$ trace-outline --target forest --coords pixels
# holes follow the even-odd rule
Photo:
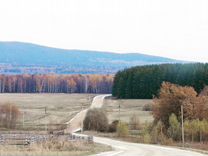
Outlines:
[[[0,93],[111,93],[112,89],[113,77],[112,75],[54,75],[56,74],[48,75],[28,75],[24,74],[26,75],[0,75]]]
[[[153,98],[158,95],[159,91],[161,85],[163,81],[169,82],[183,86],[191,86],[199,93],[204,87],[204,86],[208,85],[208,64],[198,63],[190,63],[188,64],[170,64],[154,65],[140,66],[127,69],[120,71],[115,75],[113,88],[112,92],[114,96],[118,98],[131,99],[149,99]]]

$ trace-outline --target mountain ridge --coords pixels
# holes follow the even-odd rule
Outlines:
[[[114,73],[125,68],[140,65],[160,64],[167,63],[179,63],[184,62],[178,60],[157,56],[148,55],[139,53],[118,53],[101,51],[85,50],[71,49],[67,49],[55,48],[36,44],[23,42],[11,41],[0,42],[0,61],[1,67],[0,73],[17,74],[25,73],[32,74],[54,73],[61,74],[84,74],[82,73],[89,74],[107,74]],[[39,68],[44,69],[44,71],[38,71],[38,67]],[[32,68],[36,67],[36,70],[32,69]]]

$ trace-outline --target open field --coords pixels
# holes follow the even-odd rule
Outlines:
[[[55,124],[64,123],[72,119],[76,113],[80,112],[82,108],[85,109],[90,106],[95,95],[91,94],[0,94],[0,103],[4,103],[9,102],[13,103],[19,107],[22,113],[22,117],[20,121],[20,125],[23,124],[21,120],[23,120],[23,113],[24,111],[25,127],[29,125],[33,124],[33,130],[40,124]],[[11,135],[11,132],[7,131],[4,131],[5,134],[10,134],[9,138],[14,136],[16,140],[12,141],[6,139],[6,144],[0,144],[0,155],[17,156],[72,156],[79,156],[90,155],[98,153],[113,150],[110,146],[79,140],[69,140],[63,136],[59,136],[55,135],[45,141],[36,142],[28,145],[24,145],[19,142],[24,140],[18,140],[19,138],[17,134]],[[27,132],[21,130],[19,136],[23,133],[25,135]],[[31,131],[31,135],[32,133],[38,131]],[[18,144],[13,144],[14,142],[18,142]],[[46,113],[45,112],[45,107],[47,108]],[[28,136],[30,134],[28,131]]]
[[[21,117],[20,124],[23,124],[23,120],[24,122],[24,126],[26,127],[30,125],[49,124],[60,124],[64,123],[68,121],[77,113],[83,108],[84,109],[89,107],[91,103],[93,98],[96,95],[90,94],[0,94],[0,103],[10,102],[16,105],[20,108],[21,113]],[[46,107],[46,111],[45,113],[45,109]]]
[[[143,111],[143,106],[147,104],[152,104],[152,100],[138,100],[133,99],[129,100],[130,99],[125,100],[115,99],[106,99],[104,102],[103,108],[105,109],[108,115],[109,121],[111,122],[114,120],[119,120],[119,103],[120,105],[120,120],[124,122],[129,122],[130,119],[133,114],[136,114],[139,118],[141,123],[143,123],[148,122],[153,120],[153,118],[151,112],[145,111]]]

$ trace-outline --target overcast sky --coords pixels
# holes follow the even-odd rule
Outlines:
[[[129,52],[137,52],[147,54],[156,55],[185,60],[208,62],[208,0],[0,0],[0,41],[20,41],[36,43],[54,47],[70,49],[79,49],[118,52],[122,53]]]

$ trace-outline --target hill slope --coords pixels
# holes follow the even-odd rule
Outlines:
[[[122,54],[106,52],[89,51],[81,50],[70,50],[54,48],[27,43],[17,42],[0,42],[0,62],[1,66],[0,71],[2,73],[18,74],[19,73],[57,73],[61,74],[74,73],[81,73],[79,74],[88,73],[114,73],[118,70],[133,66],[140,65],[155,64],[168,63],[181,62],[176,60],[160,57],[141,54],[136,53]]]

